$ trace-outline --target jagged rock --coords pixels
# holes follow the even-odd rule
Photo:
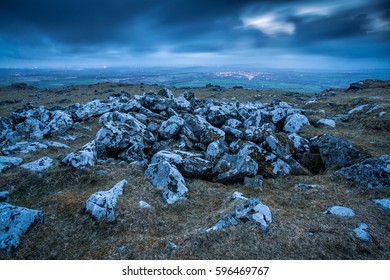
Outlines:
[[[143,150],[144,146],[142,143],[135,143],[127,149],[122,152],[118,154],[118,158],[121,159],[122,159],[129,163],[137,162],[141,162],[146,161],[146,156]]]
[[[97,192],[90,196],[86,203],[83,210],[88,213],[93,217],[100,221],[104,219],[108,222],[114,222],[116,217],[115,216],[116,206],[118,198],[123,194],[123,185],[127,184],[127,180],[123,180],[118,182],[114,187],[107,191],[101,191]]]
[[[348,180],[352,180],[361,185],[367,186],[370,189],[376,189],[390,187],[390,154],[368,159],[367,159],[362,162],[353,165],[336,171],[337,174],[341,175]]]
[[[221,128],[221,130],[225,132],[226,139],[229,141],[233,141],[238,139],[242,139],[243,137],[243,133],[241,130],[231,127],[232,126],[223,125]]]
[[[80,168],[80,169],[84,168],[88,166],[94,166],[97,159],[96,143],[95,141],[91,141],[82,147],[79,151],[68,154],[62,161],[63,163],[74,167],[75,168]]]
[[[181,110],[189,112],[191,111],[191,104],[184,96],[180,96],[176,98],[174,98],[174,103],[173,107],[178,110]]]
[[[183,126],[184,124],[184,120],[181,118],[176,116],[172,116],[166,121],[164,121],[161,125],[160,129],[158,131],[161,137],[169,139],[175,137],[179,132]]]
[[[3,143],[7,138],[8,134],[12,131],[12,128],[10,123],[7,119],[3,118],[0,115],[0,147],[6,144],[4,143],[3,145]]]
[[[14,206],[3,201],[0,205],[0,249],[5,249],[8,251],[10,251],[18,246],[20,242],[20,238],[28,229],[34,225],[39,222],[44,223],[44,216],[42,212],[37,210],[34,210],[22,207]]]
[[[295,154],[299,154],[302,155],[306,153],[310,152],[310,144],[309,140],[298,135],[294,133],[288,135],[289,138],[293,143],[295,151]]]
[[[213,126],[202,117],[198,115],[194,115],[186,114],[184,116],[185,123],[190,130],[199,142],[206,144],[210,143],[219,139],[221,139],[225,137],[225,132],[224,132],[220,129]]]
[[[103,102],[100,100],[94,100],[83,104],[77,103],[68,107],[67,111],[71,114],[74,121],[80,121],[85,120],[91,117],[98,116],[110,111],[112,108],[111,103],[107,102]]]
[[[76,135],[68,134],[70,135],[65,135],[57,136],[61,139],[67,141],[74,141],[78,139],[84,137],[81,135]]]
[[[68,148],[70,147],[60,142],[48,141],[32,142],[22,141],[24,142],[19,142],[14,145],[3,148],[2,151],[5,155],[23,153],[23,154],[28,153],[35,151],[39,149],[46,149],[49,147],[64,148]]]
[[[223,156],[226,152],[228,148],[227,149],[226,143],[225,143],[221,141],[214,141],[208,145],[205,155],[206,159],[210,161],[216,161]]]
[[[149,178],[153,186],[163,190],[163,200],[169,204],[173,204],[180,200],[187,199],[188,195],[188,191],[183,177],[176,167],[167,161],[160,161],[162,162],[150,164],[145,172],[145,176]]]
[[[295,152],[294,147],[294,143],[290,140],[288,136],[283,133],[277,133],[277,134],[266,137],[265,142],[265,148],[276,155],[280,158],[284,160],[288,160],[292,155]]]
[[[174,95],[171,90],[167,89],[168,88],[164,88],[160,90],[159,91],[157,94],[159,96],[165,97],[166,98],[173,99],[174,97]]]
[[[253,177],[245,177],[244,181],[244,185],[258,187],[263,187],[263,176],[259,175],[257,175]]]
[[[356,238],[357,238],[362,241],[369,241],[371,238],[370,234],[366,231],[368,229],[368,225],[364,223],[360,223],[360,225],[352,231],[355,233]]]
[[[5,191],[1,191],[3,192],[0,192],[0,202],[8,202],[9,198],[9,192]]]
[[[244,126],[245,128],[254,127],[260,127],[263,123],[263,121],[262,112],[258,110],[256,111],[254,111],[244,122]]]
[[[340,206],[331,206],[333,207],[329,207],[324,213],[325,214],[331,214],[336,216],[345,217],[351,217],[355,216],[355,214],[352,209],[346,207]]]
[[[168,93],[166,93],[170,90],[166,91],[161,91],[158,93],[152,92],[144,93],[143,96],[139,97],[138,101],[140,102],[142,106],[150,110],[155,111],[160,111],[160,112],[165,110],[172,106],[174,102],[173,95],[172,93],[172,96]]]
[[[387,199],[374,199],[373,202],[379,206],[381,208],[389,215],[390,215],[390,198],[385,198]]]
[[[273,110],[270,113],[272,120],[273,123],[276,124],[282,120],[287,116],[286,110],[282,108],[277,108]]]
[[[13,166],[16,166],[21,164],[23,160],[22,158],[14,157],[4,156],[0,156],[0,173],[4,170],[5,170]]]
[[[65,112],[58,110],[54,110],[56,111],[51,112],[50,117],[51,118],[49,123],[47,124],[45,129],[44,130],[44,134],[46,135],[50,135],[56,133],[63,133],[67,131],[72,128],[74,124],[73,120],[71,116]]]
[[[311,124],[309,122],[309,121],[306,116],[303,115],[298,113],[296,113],[287,117],[285,123],[284,127],[284,131],[290,133],[296,133],[300,130],[302,126]]]
[[[231,127],[231,128],[240,129],[242,125],[242,122],[236,119],[230,118],[232,119],[228,119],[225,123],[225,125]]]
[[[141,200],[138,204],[140,208],[149,209],[153,208],[152,207],[149,203],[146,202]]]
[[[269,207],[263,204],[257,199],[253,198],[250,198],[246,200],[235,209],[233,210],[216,223],[213,227],[210,228],[206,231],[219,230],[226,228],[230,226],[236,226],[240,223],[244,223],[251,222],[259,224],[261,231],[266,232],[268,226],[272,221],[272,215]]]
[[[321,119],[317,121],[317,125],[321,125],[328,126],[334,128],[336,127],[336,124],[334,120],[330,119]]]
[[[326,168],[339,168],[346,167],[358,162],[362,161],[368,157],[370,157],[368,153],[362,149],[353,145],[352,143],[347,140],[343,138],[334,136],[329,134],[325,134],[321,136],[311,139],[311,143],[314,148],[318,150],[321,156],[323,162]]]
[[[56,162],[52,159],[49,157],[43,157],[39,159],[32,162],[27,163],[20,166],[21,168],[28,169],[31,171],[36,172],[41,172],[49,168],[55,164]]]
[[[218,162],[213,169],[213,173],[217,175],[213,180],[217,182],[224,183],[233,183],[243,181],[245,177],[249,176],[256,176],[258,168],[258,164],[249,156],[243,155],[233,155],[225,154]]]
[[[219,126],[225,123],[227,120],[235,115],[235,113],[230,111],[228,107],[223,105],[219,106],[212,106],[210,107],[207,115],[207,119],[211,124],[215,126]]]

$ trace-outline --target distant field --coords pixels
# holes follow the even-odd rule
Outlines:
[[[345,88],[352,82],[367,79],[379,79],[383,80],[390,79],[390,70],[339,71],[301,70],[252,69],[240,70],[234,68],[193,68],[107,68],[85,69],[0,69],[0,86],[5,86],[16,83],[25,83],[40,88],[57,88],[65,86],[94,84],[104,82],[111,82],[129,84],[155,84],[179,87],[202,87],[209,83],[229,88],[236,86],[241,86],[245,88],[282,90],[311,93],[316,93],[329,88]]]

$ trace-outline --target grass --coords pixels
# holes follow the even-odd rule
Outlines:
[[[371,190],[342,179],[329,170],[320,175],[266,179],[262,188],[239,184],[224,185],[197,179],[185,179],[190,195],[189,199],[167,206],[162,200],[160,191],[154,188],[144,176],[142,168],[129,165],[98,164],[94,167],[79,171],[63,166],[53,167],[38,175],[19,168],[12,168],[0,175],[0,191],[10,190],[10,203],[44,211],[46,223],[37,225],[22,236],[20,246],[10,253],[0,251],[0,259],[334,259],[390,259],[390,218],[370,200],[390,196],[390,189]],[[302,134],[307,137],[328,133],[341,136],[370,150],[374,156],[390,152],[389,129],[375,129],[367,123],[372,116],[356,114],[347,123],[338,122],[335,129],[311,126],[303,129]],[[268,232],[263,234],[255,224],[249,223],[216,232],[205,231],[239,204],[230,200],[233,191],[239,191],[248,197],[254,197],[270,207],[273,217]],[[87,199],[95,192],[109,189],[122,179],[127,179],[129,183],[124,188],[124,192],[118,202],[115,222],[111,224],[96,221],[81,211]],[[341,89],[336,96],[318,96],[318,102],[311,109],[325,108],[327,114],[340,114],[355,106],[356,101],[383,105],[389,111],[389,92],[383,90],[376,94],[382,97],[379,101],[366,93],[344,93]],[[195,94],[202,99],[215,94],[215,98],[236,96],[241,100],[254,100],[256,95],[261,94],[261,101],[268,102],[275,97],[302,106],[311,96],[305,94],[297,95],[274,91],[260,92],[253,90],[229,89],[221,94],[210,91],[197,89]],[[70,150],[51,148],[24,155],[24,163],[47,155],[59,160],[66,154],[79,148],[93,138],[99,128],[96,117],[70,131],[84,136],[76,141],[64,141],[54,138],[71,146]],[[72,102],[92,99],[94,90],[102,91],[107,88],[113,88],[117,91],[126,90],[131,94],[140,93],[140,85],[123,87],[102,84],[91,86],[80,86],[70,98]],[[340,205],[352,208],[357,216],[349,218],[341,218],[322,214],[331,205]],[[353,231],[362,222],[366,223],[373,240],[363,243],[354,237]],[[318,184],[318,188],[311,190],[302,190],[295,187],[297,183]],[[152,205],[153,209],[142,209],[137,205],[141,199]],[[174,252],[167,246],[170,241],[178,245]],[[109,175],[96,175],[96,170],[107,170]],[[381,122],[388,123],[390,117],[387,113]],[[82,126],[91,126],[92,132],[84,130]],[[77,92],[84,90],[86,95],[78,96]],[[337,102],[339,106],[333,107],[328,104]],[[1,107],[1,115],[7,112]]]

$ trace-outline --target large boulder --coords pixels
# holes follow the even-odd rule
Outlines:
[[[3,201],[0,205],[0,249],[6,249],[8,252],[15,248],[20,244],[20,238],[26,231],[39,222],[44,223],[44,216],[42,212],[37,210],[34,210],[22,207],[14,206]]]
[[[184,124],[184,120],[181,118],[177,116],[172,116],[166,121],[164,121],[158,131],[160,136],[164,138],[169,139],[175,137],[179,132],[183,126]]]
[[[83,211],[90,214],[94,218],[100,221],[104,219],[108,222],[114,222],[115,220],[116,205],[119,197],[123,194],[123,185],[127,184],[127,180],[122,180],[109,190],[107,191],[100,191],[95,193],[91,195],[84,206]]]
[[[311,139],[311,144],[320,154],[325,167],[328,168],[334,168],[338,169],[340,168],[349,166],[358,162],[362,161],[370,156],[368,152],[359,147],[356,146],[347,140],[343,138],[334,136],[329,134],[324,134],[324,135]]]
[[[349,180],[355,181],[357,183],[361,185],[366,186],[370,189],[390,188],[390,154],[384,155],[364,160],[365,161],[341,169],[335,172],[338,174]]]
[[[290,115],[286,118],[284,127],[284,131],[288,133],[297,133],[304,125],[308,125],[310,124],[309,121],[306,116],[303,115],[298,113],[293,113],[295,114]]]
[[[22,158],[14,157],[4,156],[0,156],[0,173],[5,170],[11,167],[16,166],[21,164],[23,160]]]
[[[226,228],[230,226],[236,226],[242,223],[252,222],[259,225],[259,227],[262,232],[266,232],[268,226],[272,221],[272,215],[269,207],[261,203],[258,199],[254,198],[249,198],[244,201],[236,208],[230,212],[215,224],[215,225],[208,229],[208,231],[219,230]]]
[[[351,217],[355,216],[355,214],[353,210],[349,208],[341,206],[339,206],[335,205],[337,206],[332,206],[327,209],[324,213],[325,214],[330,214],[341,217]]]
[[[233,117],[236,116],[236,112],[232,111],[229,107],[224,104],[220,105],[222,106],[211,106],[208,110],[207,119],[211,124],[215,126],[219,126],[225,123],[228,119]]]
[[[193,134],[196,137],[197,141],[206,144],[208,144],[214,141],[221,139],[225,137],[225,132],[220,129],[213,126],[205,119],[202,117],[198,115],[185,114],[184,116],[185,124]]]
[[[75,168],[83,169],[84,168],[90,166],[94,166],[97,159],[97,156],[96,145],[95,141],[91,141],[82,147],[79,151],[68,154],[62,161],[62,163],[66,164]]]
[[[188,195],[188,190],[186,186],[184,178],[175,166],[167,161],[160,161],[162,162],[154,163],[150,164],[145,172],[145,176],[147,176],[150,180],[152,185],[157,188],[163,190],[163,200],[169,204],[173,204],[180,200],[187,199]]]
[[[258,165],[250,156],[242,155],[235,155],[225,154],[218,162],[213,169],[213,173],[215,174],[214,181],[222,183],[231,183],[242,182],[245,177],[252,177],[256,175],[258,169]]]
[[[46,125],[46,126],[44,130],[45,135],[53,134],[58,133],[63,133],[67,131],[72,128],[74,123],[72,118],[71,115],[63,111],[59,110],[56,110],[50,113],[50,120]]]
[[[68,107],[67,106],[67,111],[71,114],[74,121],[82,121],[94,116],[99,116],[105,113],[111,111],[112,107],[110,102],[104,102],[100,100],[94,100],[83,104],[77,103]]]

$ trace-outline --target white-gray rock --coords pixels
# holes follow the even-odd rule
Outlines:
[[[318,119],[317,125],[321,125],[328,126],[334,128],[336,127],[336,124],[334,120],[330,119],[320,119],[319,121]]]
[[[168,119],[168,120],[163,122],[161,125],[160,129],[158,131],[161,137],[168,139],[175,137],[179,132],[183,126],[184,124],[184,120],[181,118],[177,116],[173,116]]]
[[[18,246],[20,242],[20,237],[32,226],[39,222],[44,223],[44,216],[42,212],[37,210],[34,210],[22,207],[14,206],[3,201],[0,205],[0,249],[5,249],[8,251],[10,251]]]
[[[307,190],[314,189],[318,188],[320,186],[317,184],[309,184],[299,183],[295,185],[296,188],[303,189]]]
[[[106,219],[107,222],[114,222],[115,220],[116,205],[119,197],[123,194],[123,185],[127,184],[127,180],[122,180],[109,190],[107,191],[100,191],[95,193],[88,199],[84,208],[85,212],[89,213],[90,215],[98,220]]]
[[[346,207],[340,206],[331,206],[333,207],[329,207],[324,213],[325,214],[331,214],[336,216],[345,217],[351,217],[355,216],[355,214],[352,209]]]
[[[22,158],[14,157],[4,156],[0,156],[0,173],[4,170],[5,170],[13,166],[16,166],[21,164],[23,160]]]
[[[263,187],[263,176],[259,175],[257,175],[253,177],[245,177],[244,181],[244,185],[258,187],[260,188]]]
[[[60,110],[56,110],[50,113],[51,117],[50,121],[46,126],[44,130],[45,134],[45,135],[52,134],[59,132],[59,133],[63,133],[72,128],[74,124],[73,120],[70,114]]]
[[[366,231],[368,229],[368,225],[364,223],[360,223],[360,225],[352,231],[355,233],[356,238],[357,238],[362,241],[369,241],[371,238],[370,234]]]
[[[63,163],[73,167],[82,169],[88,166],[94,166],[97,159],[97,154],[95,141],[91,141],[82,147],[79,151],[68,154],[62,161]]]
[[[152,207],[149,203],[146,202],[141,200],[138,204],[140,208],[149,209],[153,208]]]
[[[56,162],[52,159],[49,157],[43,157],[39,159],[32,162],[27,163],[20,166],[21,168],[28,169],[31,171],[36,172],[41,172],[49,168],[55,164]]]
[[[247,198],[240,192],[236,191],[232,194],[231,199],[234,200],[240,199],[244,200],[246,200],[249,198]]]
[[[284,131],[288,132],[289,133],[296,133],[300,130],[302,126],[311,124],[309,122],[309,121],[306,116],[303,115],[298,113],[296,113],[287,117],[285,122]]]
[[[349,116],[350,115],[354,113],[359,111],[363,111],[365,107],[366,109],[366,107],[370,105],[368,104],[363,104],[365,105],[361,105],[352,109],[348,111]]]
[[[147,176],[150,180],[152,185],[155,187],[163,190],[163,200],[169,204],[173,204],[180,200],[187,199],[188,195],[188,190],[186,186],[184,178],[174,165],[171,164],[167,161],[162,161],[158,163],[150,164],[145,172],[145,176]]]
[[[390,215],[390,198],[387,198],[383,199],[374,199],[373,202],[375,203],[381,208],[389,215]]]

